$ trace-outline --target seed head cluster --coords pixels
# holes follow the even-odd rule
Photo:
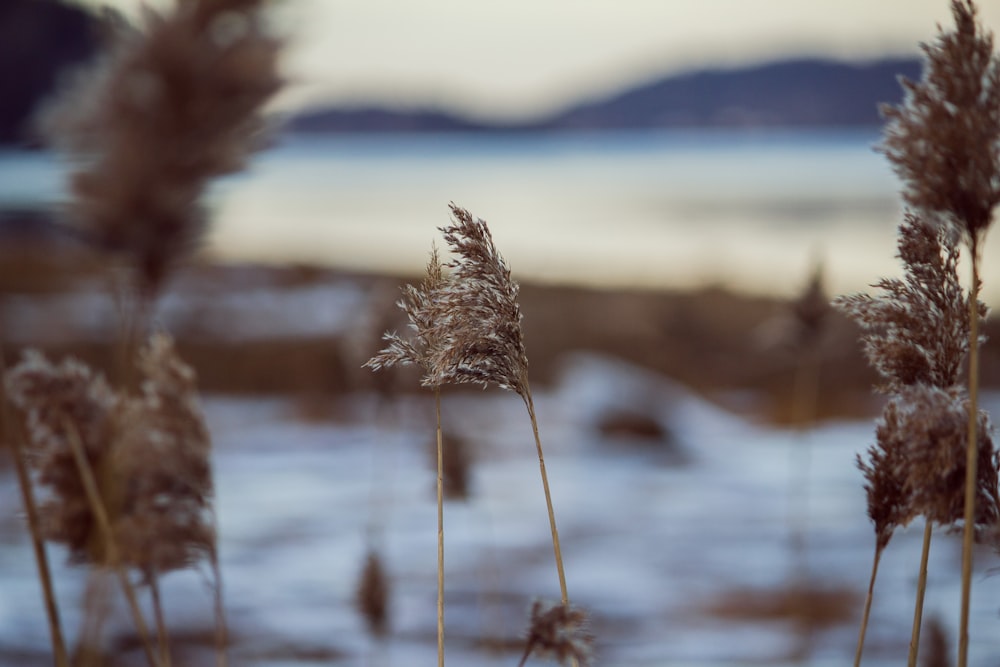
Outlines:
[[[980,532],[1000,517],[1000,500],[997,496],[998,459],[988,418],[982,412],[975,414],[961,374],[970,351],[972,323],[980,330],[988,310],[978,299],[978,283],[964,291],[958,275],[961,242],[969,248],[975,275],[978,243],[991,221],[994,207],[1000,202],[1000,60],[993,54],[993,39],[976,21],[976,9],[971,0],[952,0],[954,31],[941,31],[935,42],[923,45],[924,71],[920,82],[902,81],[907,94],[901,106],[883,108],[887,123],[881,147],[904,184],[902,194],[908,209],[899,228],[897,251],[905,272],[904,279],[881,279],[875,286],[880,293],[841,297],[834,302],[861,326],[865,355],[882,380],[878,390],[890,395],[866,460],[859,456],[858,463],[865,477],[869,515],[875,525],[878,548],[885,548],[894,529],[921,515],[939,525],[954,526],[961,520]],[[975,462],[975,513],[965,517],[965,478],[970,459]],[[975,442],[970,442],[970,428],[975,427]]]
[[[958,383],[969,344],[968,301],[957,272],[960,253],[957,236],[951,229],[934,226],[916,212],[907,212],[899,229],[897,242],[898,252],[905,274],[904,279],[883,278],[874,286],[880,290],[878,295],[859,294],[837,298],[834,303],[851,317],[862,329],[862,344],[869,362],[882,378],[881,390],[890,394],[920,383],[945,389]],[[986,317],[986,307],[979,303],[980,317]]]
[[[418,287],[404,287],[404,298],[397,303],[407,316],[414,337],[405,339],[393,332],[383,337],[390,344],[365,364],[376,370],[398,364],[418,364],[424,371],[422,384],[432,387],[459,383],[493,384],[526,396],[528,363],[521,327],[522,315],[517,301],[519,290],[502,255],[497,250],[486,222],[472,217],[468,211],[452,204],[453,223],[440,229],[456,258],[442,265],[433,250],[425,279]]]
[[[951,7],[956,29],[942,32],[934,42],[921,45],[924,55],[924,72],[920,82],[903,80],[906,97],[899,107],[886,106],[882,109],[887,122],[882,149],[903,182],[903,196],[909,207],[926,212],[933,220],[955,229],[974,242],[989,226],[994,208],[1000,201],[1000,59],[993,51],[993,36],[979,25],[973,0],[952,0]]]
[[[867,461],[859,456],[857,462],[865,477],[869,516],[874,523],[878,548],[885,548],[894,530],[921,515],[940,525],[954,526],[963,516],[969,411],[970,407],[961,372],[969,346],[968,298],[958,278],[958,236],[953,229],[933,225],[911,211],[899,227],[898,252],[904,267],[905,279],[881,279],[876,285],[882,293],[840,297],[834,302],[860,325],[865,354],[883,381],[879,389],[890,396],[876,429],[876,443],[867,451]],[[995,521],[1000,513],[1000,500],[997,496],[998,461],[988,417],[980,411],[977,432],[979,451],[977,474],[981,503],[977,502],[976,526],[982,527]],[[984,304],[978,303],[981,318],[987,314]]]
[[[113,391],[102,377],[73,359],[55,365],[37,352],[28,352],[20,363],[7,372],[5,382],[13,404],[24,413],[28,427],[28,460],[47,496],[40,509],[44,538],[68,545],[72,560],[101,565],[110,564],[71,449],[70,438],[78,438],[100,486],[101,499],[107,509],[121,560],[149,580],[159,574],[189,566],[204,557],[215,558],[215,532],[212,517],[213,487],[210,460],[210,438],[198,405],[194,372],[177,356],[170,338],[155,335],[141,354],[139,366],[145,380],[137,396]]]

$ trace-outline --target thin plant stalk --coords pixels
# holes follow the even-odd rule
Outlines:
[[[525,376],[523,398],[529,414],[536,446],[544,493],[550,525],[553,547],[560,587],[561,601],[564,606],[569,606],[568,593],[559,538],[544,459],[543,453],[531,391]],[[578,667],[577,658],[571,655],[570,659],[572,667]],[[527,654],[521,661],[522,666],[527,658]],[[531,647],[529,643],[529,654]]]
[[[6,398],[3,394],[3,383],[0,382],[0,405],[3,438],[9,444],[14,462],[23,504],[25,508],[32,545],[43,593],[46,612],[53,648],[55,667],[68,667],[69,661],[61,626],[51,573],[42,537],[37,507],[34,497],[32,483],[24,460],[20,437],[11,433],[12,419]],[[4,377],[6,368],[2,351],[0,351],[0,377]]]
[[[140,347],[148,322],[148,316],[151,306],[151,300],[144,295],[132,295],[127,287],[128,283],[121,278],[115,292],[118,296],[120,331],[119,335],[117,364],[120,386],[128,390],[134,387],[136,377],[133,362]]]
[[[929,552],[932,535],[932,522],[928,519],[925,523],[922,552],[915,605],[913,624],[908,656],[908,667],[916,667],[918,655],[925,593],[928,569]]]
[[[93,515],[104,537],[106,553],[110,564],[116,572],[125,595],[138,632],[144,652],[149,663],[153,667],[159,666],[150,641],[148,627],[142,615],[134,590],[121,564],[108,515],[102,501],[95,477],[83,451],[79,436],[72,424],[65,420],[64,425],[68,434],[68,439]]]
[[[525,380],[525,389],[523,398],[528,411],[535,440],[541,476],[548,514],[561,595],[561,601],[563,605],[568,605],[569,601],[560,543],[546,470],[542,445],[539,434],[534,406],[530,390]]]
[[[221,571],[216,547],[210,557],[211,565],[214,581],[213,589],[214,601],[215,623],[216,661],[217,667],[228,667],[228,657],[227,653],[228,639],[228,629],[223,601]]]
[[[161,667],[170,667],[171,663],[168,632],[162,605],[158,580],[159,579],[155,572],[150,578],[150,589],[157,631],[157,639],[160,651]]]
[[[100,638],[103,634],[103,629],[110,612],[110,601],[108,573],[92,567],[88,573],[84,599],[85,613],[77,642],[77,646],[71,659],[71,664],[75,667],[102,667],[104,661],[100,647]]]
[[[808,349],[800,353],[794,380],[794,400],[792,417],[798,431],[798,442],[793,443],[791,456],[792,478],[790,482],[789,493],[791,539],[798,579],[807,579],[806,539],[809,511],[809,494],[810,488],[808,477],[811,464],[811,449],[808,440],[811,422],[816,418],[819,388],[819,364],[814,346],[809,344]]]
[[[862,655],[873,599],[873,592],[881,557],[884,547],[877,546],[874,554],[873,563],[869,584],[866,597],[862,620],[859,632],[859,636],[854,663],[854,667],[860,667]]]
[[[443,442],[441,422],[441,396],[440,387],[436,385],[435,390],[436,421],[437,467],[437,519],[438,523],[437,538],[437,623],[438,663],[439,667],[443,667],[444,663],[444,533],[443,510]]]
[[[969,315],[970,319],[968,388],[969,400],[969,421],[967,447],[962,564],[961,605],[958,656],[958,667],[967,667],[969,636],[968,632],[970,605],[976,494],[978,483],[978,449],[977,445],[979,364],[978,365],[979,319],[979,307],[978,237],[973,231],[970,235],[969,249],[971,258],[972,280],[969,297]]]

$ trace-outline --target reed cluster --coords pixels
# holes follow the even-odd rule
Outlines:
[[[45,135],[73,161],[66,214],[76,235],[115,264],[110,282],[121,306],[120,369],[110,378],[71,358],[56,362],[31,349],[10,369],[2,367],[2,438],[11,443],[48,613],[56,665],[70,665],[44,543],[58,543],[97,580],[106,572],[118,577],[148,664],[163,667],[172,663],[160,581],[170,571],[206,566],[211,569],[219,665],[227,661],[210,435],[200,408],[195,370],[183,361],[169,335],[151,332],[151,311],[176,266],[199,244],[209,223],[203,196],[214,179],[241,169],[262,140],[267,123],[262,108],[282,84],[277,68],[281,42],[269,34],[261,17],[266,0],[178,0],[168,11],[146,10],[138,27],[113,17],[108,24],[114,43],[100,63],[78,77],[44,116]],[[973,542],[1000,532],[1000,460],[989,419],[978,407],[978,352],[986,306],[979,300],[981,247],[1000,197],[1000,62],[970,0],[951,0],[955,26],[924,47],[925,69],[920,82],[905,81],[906,101],[884,110],[887,123],[881,149],[901,179],[905,210],[896,245],[905,276],[877,281],[874,293],[840,297],[834,302],[862,328],[862,345],[886,398],[873,443],[858,459],[875,534],[873,564],[854,661],[861,662],[880,559],[896,531],[923,517],[924,537],[908,662],[917,665],[929,551],[935,527],[963,531],[963,566],[958,665],[966,667]],[[450,256],[444,261],[433,245],[422,282],[405,286],[398,304],[410,331],[384,333],[384,347],[364,364],[375,371],[415,365],[435,400],[437,485],[437,664],[444,665],[445,497],[466,494],[466,466],[456,438],[443,438],[442,389],[453,384],[496,386],[519,395],[530,419],[550,531],[560,600],[531,605],[519,666],[535,655],[578,666],[592,663],[594,642],[587,613],[570,601],[556,519],[531,387],[517,283],[484,221],[452,203],[450,223],[439,229]],[[794,308],[800,328],[797,422],[814,417],[819,383],[817,349],[828,307],[819,270]],[[390,582],[380,554],[373,548],[367,553],[354,601],[376,637],[388,633]],[[104,608],[90,605],[78,655],[99,644]],[[148,589],[155,622],[148,625],[137,590]],[[958,272],[965,262],[972,271],[965,285]]]
[[[836,301],[862,328],[865,354],[883,381],[879,389],[889,396],[876,430],[876,443],[857,462],[865,477],[869,516],[876,530],[875,554],[855,663],[860,663],[879,559],[896,529],[923,515],[925,530],[908,665],[916,665],[929,549],[934,525],[963,531],[963,561],[958,666],[967,665],[969,604],[974,539],[996,524],[1000,511],[998,492],[998,458],[988,417],[977,408],[979,332],[987,309],[979,300],[980,247],[1000,197],[1000,60],[993,50],[993,38],[978,22],[972,0],[952,0],[953,30],[942,30],[935,42],[922,45],[925,63],[921,82],[903,81],[906,96],[902,105],[883,109],[887,122],[881,149],[903,182],[902,194],[907,210],[899,228],[898,253],[906,278],[878,281],[879,294],[842,297]],[[958,272],[963,245],[972,271],[967,289],[963,287]]]
[[[261,145],[264,103],[278,90],[277,60],[281,43],[267,33],[263,19],[264,0],[180,0],[162,12],[145,9],[139,26],[108,13],[109,52],[80,75],[46,109],[41,126],[50,143],[68,157],[72,164],[66,213],[72,233],[116,268],[109,276],[121,313],[118,378],[108,379],[72,358],[55,364],[36,351],[26,351],[21,362],[4,373],[4,439],[12,443],[48,611],[56,665],[69,664],[43,541],[64,544],[73,562],[88,565],[94,591],[103,572],[114,572],[123,588],[149,665],[171,665],[167,625],[161,602],[160,581],[165,573],[207,563],[212,575],[218,665],[226,664],[226,636],[218,555],[210,436],[200,409],[194,370],[180,358],[169,335],[149,332],[149,315],[171,272],[204,236],[208,219],[202,197],[213,179],[240,169],[251,152]],[[76,664],[91,664],[86,654],[98,651],[106,604],[88,603]],[[149,587],[157,630],[153,641],[136,593],[137,586]],[[7,405],[21,412],[24,434],[20,435]]]
[[[419,286],[407,285],[398,306],[408,317],[411,337],[388,331],[384,336],[387,346],[365,364],[374,370],[412,363],[422,370],[421,384],[434,390],[437,416],[438,502],[438,664],[444,665],[444,538],[443,513],[444,459],[441,419],[441,386],[468,383],[497,386],[514,392],[522,398],[528,412],[533,431],[549,521],[561,600],[555,605],[536,604],[532,610],[523,663],[531,653],[555,656],[561,663],[589,664],[593,639],[588,630],[585,612],[570,604],[556,522],[540,436],[528,378],[528,360],[522,333],[522,316],[518,302],[519,286],[511,277],[510,269],[495,245],[487,223],[451,203],[452,223],[439,229],[455,258],[443,265],[433,246],[425,277]]]

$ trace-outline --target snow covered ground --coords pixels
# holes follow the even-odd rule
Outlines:
[[[754,424],[707,404],[667,380],[637,368],[590,355],[569,358],[557,386],[535,396],[571,599],[591,611],[600,666],[850,665],[875,541],[854,456],[873,439],[871,422],[827,423],[806,434]],[[436,659],[436,513],[428,447],[433,437],[433,404],[429,398],[411,397],[378,412],[373,396],[345,397],[333,421],[304,421],[293,400],[209,398],[205,406],[214,437],[225,598],[235,643],[230,654],[234,665],[431,665]],[[458,665],[516,665],[529,604],[537,597],[557,599],[558,587],[530,422],[518,396],[491,390],[446,397],[443,428],[468,440],[475,452],[470,499],[446,504],[446,661]],[[0,663],[47,664],[47,631],[13,475],[5,469],[0,480]],[[864,664],[874,667],[902,664],[909,637],[922,524],[896,535],[882,559]],[[806,633],[789,619],[726,615],[713,612],[736,593],[784,590],[800,570],[819,591],[846,591],[857,599],[846,619]],[[997,558],[985,551],[978,557],[973,599],[970,666],[994,667],[1000,659],[1000,578],[988,575]],[[353,606],[354,590],[369,536],[379,546],[392,578],[391,631],[384,641],[372,640]],[[956,636],[960,545],[942,534],[932,548],[925,618],[940,617],[952,642]],[[212,601],[199,575],[181,572],[167,576],[164,593],[170,627],[178,637],[210,625]],[[664,426],[670,438],[643,442],[602,436],[596,421],[620,407],[638,407]],[[76,634],[84,577],[64,564],[64,551],[51,549],[67,632]],[[797,556],[790,538],[795,519],[806,515],[805,553]],[[130,632],[129,618],[120,610],[105,634],[110,642]],[[212,664],[209,650],[188,647],[177,664]],[[794,485],[806,462],[806,484]]]

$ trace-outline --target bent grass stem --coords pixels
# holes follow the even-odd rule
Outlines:
[[[932,522],[928,519],[925,523],[922,551],[912,631],[908,657],[908,667],[916,667],[918,654],[924,602],[927,578],[929,553],[932,535]]]
[[[971,591],[971,576],[973,564],[973,547],[976,495],[978,483],[978,436],[977,432],[978,420],[978,385],[979,375],[978,360],[979,318],[978,303],[979,285],[978,262],[978,237],[972,232],[969,247],[971,257],[972,283],[969,292],[969,312],[970,322],[969,345],[969,365],[968,382],[969,404],[964,512],[960,624],[958,654],[958,667],[967,667],[969,636],[968,632]]]
[[[881,556],[884,547],[877,545],[874,556],[871,575],[866,597],[854,663],[854,667],[860,667],[862,654],[873,600],[873,591],[876,579]]]
[[[530,391],[525,380],[524,400],[530,418],[538,456],[540,471],[547,508],[555,558],[559,581],[562,605],[567,605],[569,601],[558,533],[545,464],[543,451],[538,429],[535,411]]]
[[[443,442],[441,422],[441,402],[440,387],[436,385],[435,390],[436,420],[437,470],[437,519],[438,523],[437,542],[437,575],[438,579],[437,618],[438,666],[443,667],[444,663],[444,537],[443,514]]]
[[[82,444],[74,426],[68,420],[64,420],[64,427],[67,431],[69,443],[94,517],[103,535],[107,557],[118,577],[135,623],[146,658],[152,667],[159,666],[150,641],[148,627],[144,620],[133,588],[121,563],[108,515],[100,496],[100,492],[92,470],[83,451]]]
[[[0,420],[2,424],[0,435],[10,446],[23,503],[25,508],[32,545],[42,589],[56,667],[68,667],[69,661],[61,626],[51,573],[42,537],[37,506],[34,497],[32,483],[23,456],[22,445],[19,434],[12,433],[12,418],[4,390],[4,384],[0,381]],[[0,377],[5,376],[6,366],[0,350]]]

